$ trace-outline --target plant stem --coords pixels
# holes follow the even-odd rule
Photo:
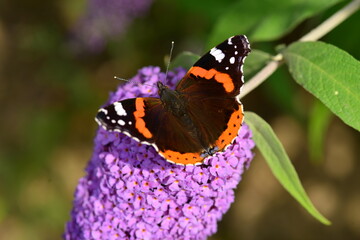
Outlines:
[[[360,0],[354,0],[334,14],[329,18],[317,27],[301,38],[300,37],[299,41],[314,41],[319,39],[335,28],[360,8]]]
[[[348,4],[334,14],[329,18],[322,23],[307,34],[300,38],[299,41],[315,41],[319,39],[328,33],[345,20],[360,8],[360,0],[354,0]],[[245,83],[241,93],[240,94],[240,98],[242,98],[257,87],[267,79],[277,68],[283,64],[283,57],[281,53],[277,55],[261,70],[247,82]]]
[[[240,93],[240,99],[246,95],[257,87],[262,83],[283,63],[282,60],[282,55],[278,54],[262,69],[254,76],[248,81],[245,83]],[[276,58],[279,57],[279,59]]]

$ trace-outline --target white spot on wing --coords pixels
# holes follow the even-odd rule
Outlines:
[[[218,61],[220,64],[223,59],[224,59],[225,55],[221,50],[216,48],[217,47],[215,47],[211,49],[210,54],[215,57],[216,61]]]
[[[120,119],[119,121],[118,119],[118,124],[122,126],[126,125],[125,124],[125,121],[124,121]]]
[[[241,104],[240,99],[240,94],[235,97],[237,102],[240,104]]]
[[[232,65],[233,64],[235,63],[235,57],[231,57],[229,61]]]
[[[121,102],[115,102],[114,105],[115,110],[118,115],[121,116],[126,116],[127,114],[124,108],[123,107]]]
[[[232,45],[233,43],[232,42],[232,38],[234,37],[230,37],[228,40],[228,45]]]
[[[244,37],[247,44],[246,48],[247,46],[247,49],[250,49],[250,44],[246,36],[244,34],[243,37]]]
[[[108,111],[106,109],[103,108],[99,109],[98,113],[99,112],[103,112],[106,116],[108,113]]]
[[[181,166],[185,166],[185,164],[179,163],[174,163],[177,165]]]
[[[158,147],[154,144],[151,144],[151,146],[153,146],[158,153],[159,151]],[[160,156],[161,156],[161,155],[160,154]]]
[[[96,117],[95,120],[98,124],[98,125],[102,126],[102,124]],[[106,128],[104,126],[103,128],[106,130]]]
[[[167,161],[173,164],[174,164],[176,163],[170,160],[165,158]],[[163,155],[163,157],[164,157],[164,156]]]
[[[124,131],[123,134],[124,134],[129,137],[131,137],[130,133]]]

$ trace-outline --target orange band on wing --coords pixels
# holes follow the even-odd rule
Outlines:
[[[146,128],[145,121],[141,118],[145,116],[145,106],[144,99],[140,98],[136,98],[135,103],[136,111],[134,112],[135,122],[135,126],[138,131],[145,137],[149,139],[150,138],[152,138],[152,133],[148,130],[150,129]]]
[[[166,159],[171,162],[178,164],[185,165],[193,165],[203,163],[201,162],[205,159],[199,155],[201,154],[199,153],[182,153],[170,150],[166,150],[164,151],[159,151],[159,155],[160,154]]]
[[[242,105],[240,105],[238,110],[234,111],[230,117],[229,121],[228,122],[227,127],[224,132],[220,135],[218,139],[215,143],[216,146],[221,150],[223,149],[231,143],[237,135],[242,124],[243,120],[243,110]]]
[[[195,66],[189,70],[189,74],[190,73],[198,77],[209,79],[214,78],[215,80],[216,81],[222,84],[226,92],[230,92],[234,91],[235,87],[231,78],[227,73],[222,73],[214,69],[207,70],[203,68]]]

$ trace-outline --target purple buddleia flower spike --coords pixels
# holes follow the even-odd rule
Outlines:
[[[132,20],[145,14],[148,10],[152,3],[152,0],[88,0],[87,8],[84,14],[75,25],[72,35],[71,44],[75,51],[86,50],[92,52],[98,52],[102,50],[107,40],[122,34],[127,27],[132,21]]]
[[[64,236],[65,240],[100,239],[106,240],[113,239],[205,239],[217,231],[217,223],[229,209],[231,204],[234,200],[234,190],[241,179],[242,173],[248,168],[253,156],[251,149],[255,146],[248,125],[243,124],[239,134],[235,139],[234,143],[223,152],[216,153],[213,157],[206,160],[204,164],[196,166],[181,166],[169,163],[160,156],[153,147],[141,144],[121,133],[104,131],[100,126],[95,139],[95,147],[93,155],[87,168],[87,175],[80,180],[75,193],[74,205],[71,214],[71,220],[67,223]],[[107,104],[132,97],[157,96],[156,81],[164,82],[165,74],[161,72],[159,67],[146,67],[139,70],[138,74],[127,83],[119,87],[116,92],[112,93]],[[178,69],[168,74],[166,84],[173,88],[185,73],[184,69]]]

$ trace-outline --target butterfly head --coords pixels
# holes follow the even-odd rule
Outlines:
[[[161,82],[159,80],[157,83],[158,92],[159,96],[161,96],[163,92],[167,89],[169,88]]]
[[[159,81],[157,82],[158,94],[163,103],[165,101],[166,103],[166,99],[173,97],[174,97],[175,93],[175,91],[170,89],[168,89],[170,88],[161,82]]]

